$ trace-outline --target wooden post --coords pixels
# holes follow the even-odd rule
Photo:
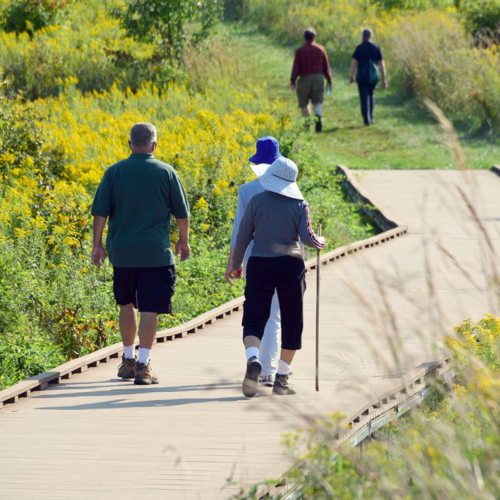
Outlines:
[[[315,376],[316,391],[319,391],[319,347],[320,315],[320,288],[321,266],[321,260],[320,258],[321,250],[317,249],[317,276],[316,299],[316,378]],[[321,225],[318,225],[318,236],[321,236]]]

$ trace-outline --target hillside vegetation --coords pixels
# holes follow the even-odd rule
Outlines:
[[[354,0],[277,0],[270,2],[263,0],[245,0],[242,10],[244,18],[256,24],[263,31],[278,37],[283,41],[296,43],[300,41],[304,27],[310,25],[317,29],[320,38],[327,50],[334,65],[344,65],[349,64],[354,48],[359,42],[361,29],[367,26],[373,29],[376,42],[382,46],[392,74],[392,84],[396,84],[409,96],[415,96],[420,99],[429,98],[439,104],[445,113],[472,131],[482,128],[498,130],[500,116],[500,75],[499,71],[500,55],[496,41],[496,33],[500,20],[500,2],[490,1],[476,2],[426,1],[410,0],[406,2]]]
[[[127,141],[130,128],[137,121],[153,121],[159,132],[158,158],[171,164],[179,173],[186,188],[192,212],[192,259],[178,267],[178,284],[174,302],[175,316],[161,316],[160,327],[175,326],[242,293],[243,282],[232,288],[223,281],[231,227],[239,184],[254,178],[248,162],[259,136],[274,135],[281,141],[282,153],[298,162],[302,177],[301,187],[311,203],[314,223],[323,222],[330,248],[372,235],[375,229],[346,200],[331,168],[322,166],[310,138],[292,123],[289,108],[269,101],[260,85],[252,85],[228,45],[212,37],[195,46],[188,36],[181,60],[167,61],[154,45],[127,36],[120,22],[125,3],[100,1],[0,1],[3,30],[0,34],[0,65],[4,80],[0,93],[0,389],[120,339],[117,329],[117,309],[112,296],[112,269],[108,262],[100,272],[90,265],[91,229],[90,207],[94,193],[107,166],[129,155]]]
[[[481,2],[460,2],[460,11],[450,2],[393,2],[296,0],[269,2],[258,0],[230,2],[243,21],[242,27],[232,31],[231,45],[240,53],[240,64],[250,64],[255,81],[266,82],[268,98],[287,104],[290,109],[296,108],[295,117],[300,117],[295,96],[288,87],[294,51],[302,42],[302,30],[310,24],[317,29],[319,43],[327,48],[333,72],[333,93],[325,99],[323,118],[325,132],[316,136],[315,142],[324,162],[345,164],[351,168],[426,168],[455,168],[449,149],[443,143],[442,133],[424,104],[424,99],[429,98],[438,104],[455,124],[470,168],[489,168],[500,158],[500,145],[496,123],[500,111],[497,105],[498,52],[496,46],[497,32],[486,27],[477,32],[468,31],[468,18],[476,12],[478,22],[487,18],[471,7]],[[376,90],[376,125],[366,130],[361,123],[357,87],[349,85],[349,68],[353,51],[360,40],[361,29],[366,25],[374,30],[375,42],[381,45],[388,69],[389,90]]]

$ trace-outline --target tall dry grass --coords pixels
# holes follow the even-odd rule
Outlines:
[[[422,215],[422,229],[415,224],[410,229],[413,252],[410,267],[400,269],[396,258],[392,269],[382,268],[367,255],[366,261],[358,256],[358,265],[364,263],[371,272],[371,279],[362,282],[346,275],[345,281],[364,314],[371,333],[363,329],[352,331],[369,342],[373,357],[383,366],[387,375],[405,381],[404,374],[415,367],[415,345],[431,359],[450,357],[455,376],[445,382],[429,378],[432,395],[421,408],[372,436],[372,441],[362,450],[339,445],[338,435],[347,430],[340,425],[344,416],[335,414],[318,423],[303,416],[307,430],[287,435],[286,443],[295,459],[295,467],[288,475],[289,482],[301,489],[294,497],[306,500],[337,499],[494,499],[500,496],[500,319],[493,316],[500,313],[500,271],[498,265],[499,233],[494,214],[482,192],[476,176],[470,173],[453,126],[437,106],[429,101],[428,106],[442,128],[444,141],[450,147],[460,172],[448,177],[449,183],[436,184],[433,188],[438,194],[416,207]],[[477,311],[477,303],[491,314],[476,322],[468,318],[460,324],[456,314]],[[454,233],[447,224],[434,225],[434,215],[438,210],[452,215],[456,220]],[[239,499],[260,498],[254,489],[240,494]],[[414,344],[408,350],[404,344],[411,340]],[[433,211],[426,209],[427,202],[433,206]],[[421,271],[415,272],[412,266],[418,266]],[[369,388],[368,382],[360,390]]]

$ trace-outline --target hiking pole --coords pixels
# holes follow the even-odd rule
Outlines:
[[[316,376],[315,381],[316,387],[316,391],[319,391],[319,334],[320,326],[319,322],[320,318],[320,278],[321,260],[320,258],[321,250],[317,249],[317,266],[316,264],[317,271],[317,277],[316,310]],[[318,236],[321,236],[321,226],[319,223],[318,228]]]

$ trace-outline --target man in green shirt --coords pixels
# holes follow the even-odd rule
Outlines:
[[[157,145],[157,129],[149,123],[137,123],[131,129],[129,145],[132,151],[130,157],[111,166],[106,171],[96,193],[92,207],[92,214],[94,218],[94,241],[92,255],[92,263],[98,267],[104,263],[106,252],[103,247],[102,236],[107,217],[109,221],[106,249],[114,269],[113,287],[115,298],[120,307],[119,323],[124,349],[118,376],[124,379],[134,379],[134,383],[141,385],[158,384],[158,377],[151,371],[150,356],[157,329],[157,315],[171,313],[176,278],[173,254],[170,241],[171,215],[176,218],[179,229],[179,238],[175,245],[176,255],[180,254],[182,263],[190,257],[189,236],[189,207],[185,191],[177,174],[171,166],[155,159],[153,154]],[[137,308],[141,314],[139,329],[139,360],[135,356],[135,339],[137,332]]]

